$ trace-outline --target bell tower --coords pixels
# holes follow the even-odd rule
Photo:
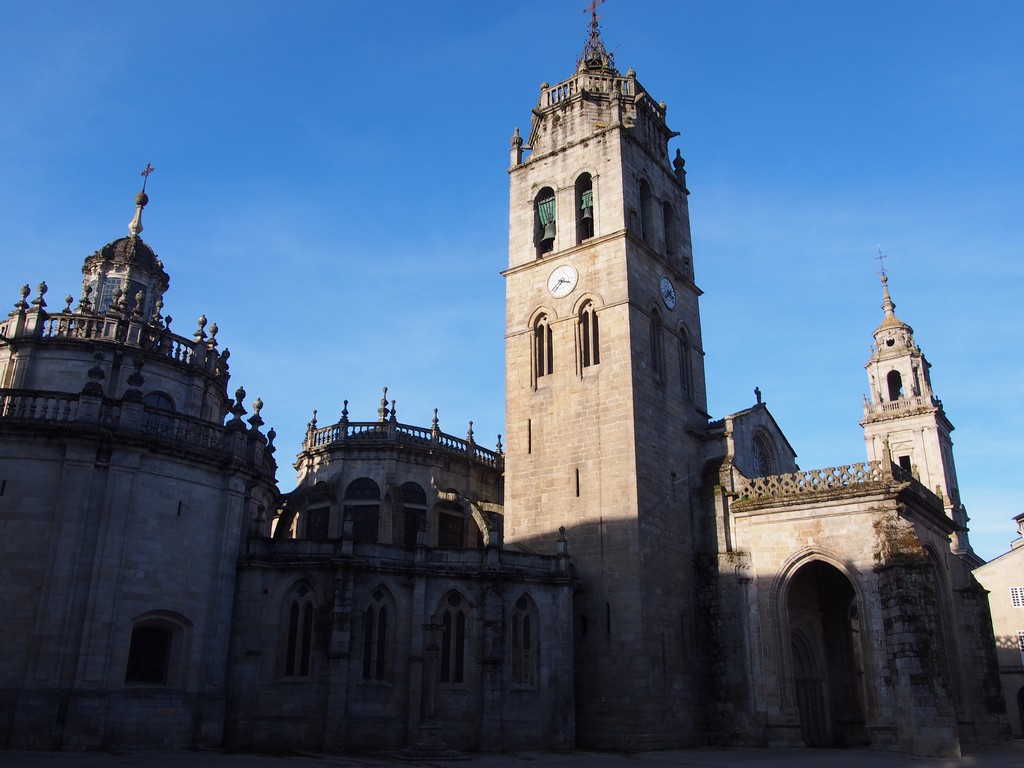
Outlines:
[[[708,420],[698,299],[701,293],[694,281],[684,162],[678,151],[671,162],[667,142],[677,135],[666,124],[666,107],[651,96],[631,69],[622,75],[601,40],[593,2],[589,37],[574,71],[565,81],[541,85],[527,141],[516,130],[511,141],[509,267],[506,271],[506,452],[505,542],[541,549],[563,525],[581,584],[574,608],[577,743],[586,747],[655,749],[694,743],[701,728],[696,637],[694,555],[703,525],[694,491],[701,472],[700,441]]]
[[[951,542],[952,552],[980,562],[969,543],[966,511],[960,500],[950,434],[954,428],[944,412],[942,403],[933,393],[930,372],[931,366],[914,340],[913,329],[895,315],[895,305],[890,296],[887,277],[883,269],[882,279],[884,319],[873,333],[874,342],[867,366],[871,398],[864,397],[864,418],[862,422],[869,461],[891,461],[911,473],[926,487],[942,498],[946,513],[959,527]]]

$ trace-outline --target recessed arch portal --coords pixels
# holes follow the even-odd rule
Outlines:
[[[789,580],[785,606],[788,621],[791,680],[800,721],[802,737],[808,746],[841,746],[860,745],[867,742],[859,608],[857,594],[851,581],[836,567],[822,560],[811,560],[797,568]]]

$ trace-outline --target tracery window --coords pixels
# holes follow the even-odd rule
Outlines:
[[[535,376],[539,378],[552,373],[553,367],[552,332],[546,315],[542,315],[535,321],[533,332],[533,351]]]
[[[387,590],[379,586],[373,593],[373,599],[363,612],[362,676],[364,680],[387,681],[390,671],[390,632],[389,623],[394,612]]]
[[[309,586],[300,585],[286,602],[286,632],[283,657],[283,675],[290,677],[306,677],[311,676],[314,624],[314,607]]]
[[[444,683],[465,683],[468,606],[460,593],[454,591],[447,594],[441,614],[442,635],[440,649],[440,663],[439,680]]]
[[[593,303],[588,301],[582,307],[579,314],[578,322],[580,357],[580,366],[584,368],[599,364],[600,356],[598,317]]]
[[[369,478],[363,477],[352,481],[348,486],[345,493],[345,514],[353,520],[352,534],[354,541],[374,542],[378,540],[380,505],[380,489],[376,482]]]
[[[765,433],[763,429],[759,429],[754,435],[751,446],[751,451],[754,477],[767,477],[776,473],[774,455],[774,451],[770,437]]]
[[[531,598],[525,594],[518,599],[512,612],[511,625],[512,635],[510,645],[511,650],[510,677],[512,684],[531,687],[537,685],[538,651],[538,639],[539,621],[536,607]]]

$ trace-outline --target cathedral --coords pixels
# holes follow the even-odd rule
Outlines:
[[[52,300],[45,284],[24,289],[0,329],[0,607],[0,747],[85,750],[131,746],[384,750],[412,757],[501,750],[650,750],[702,745],[866,746],[921,755],[959,755],[961,743],[999,741],[1009,734],[987,598],[971,571],[983,563],[972,550],[953,460],[950,421],[931,386],[930,366],[882,277],[880,323],[873,331],[863,418],[866,458],[853,463],[806,471],[758,393],[754,405],[719,419],[709,415],[685,164],[678,149],[671,157],[666,109],[630,69],[619,71],[592,15],[589,40],[568,77],[542,86],[527,136],[515,129],[509,152],[509,245],[506,281],[506,442],[492,450],[439,427],[404,424],[385,390],[376,414],[343,413],[332,423],[309,422],[296,461],[297,487],[286,494],[278,489],[278,448],[260,416],[263,403],[229,387],[230,355],[203,316],[192,331],[163,311],[170,275],[143,236],[144,183],[128,233],[84,259],[81,299]]]

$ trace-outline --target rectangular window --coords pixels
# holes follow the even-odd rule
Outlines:
[[[465,521],[463,516],[441,512],[438,517],[438,546],[444,548],[460,548],[464,546],[465,538]]]
[[[166,684],[168,671],[171,642],[171,632],[165,629],[156,627],[137,627],[132,631],[125,679],[126,683],[161,685]]]
[[[1012,606],[1016,608],[1024,607],[1024,586],[1010,587],[1010,593]]]
[[[329,512],[329,507],[318,507],[320,508],[309,509],[306,514],[305,538],[313,540],[323,540],[328,538]]]

